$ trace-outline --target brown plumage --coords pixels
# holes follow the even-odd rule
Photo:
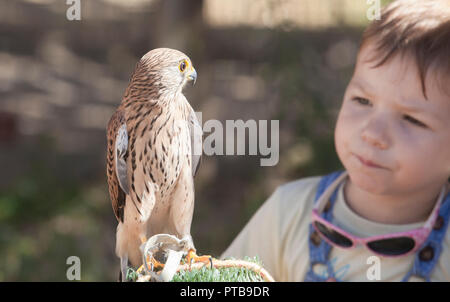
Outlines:
[[[182,93],[182,89],[187,82],[196,80],[196,72],[190,59],[184,54],[176,50],[163,48],[149,51],[137,64],[121,103],[109,121],[107,131],[107,171],[109,191],[113,209],[118,222],[116,238],[116,253],[121,259],[122,279],[126,271],[128,259],[134,267],[142,263],[140,247],[142,238],[147,238],[160,233],[168,233],[185,240],[187,248],[195,250],[190,233],[190,229],[194,205],[194,176],[200,161],[202,138],[202,131],[192,108]]]

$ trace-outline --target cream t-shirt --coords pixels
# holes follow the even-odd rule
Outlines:
[[[311,222],[311,214],[320,177],[310,177],[288,183],[279,187],[266,202],[262,205],[220,258],[232,257],[237,258],[258,256],[264,266],[276,281],[304,281],[306,274],[309,269],[309,226]],[[333,247],[330,254],[330,259],[337,279],[344,281],[371,281],[379,276],[379,281],[401,281],[412,266],[414,261],[414,254],[396,258],[381,257],[374,254],[364,246],[360,245],[352,249],[344,249]],[[339,187],[338,195],[333,210],[333,223],[347,231],[359,237],[365,237],[403,231],[421,227],[425,222],[402,225],[394,225],[382,224],[370,221],[354,213],[346,204],[343,191],[345,180]],[[431,281],[450,281],[450,232],[447,231],[442,243],[443,250],[430,276]],[[326,268],[319,266],[313,268],[317,274],[326,276]],[[409,281],[424,281],[414,278]]]

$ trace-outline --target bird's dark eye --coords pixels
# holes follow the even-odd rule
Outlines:
[[[182,61],[179,65],[179,69],[182,73],[183,72],[186,70],[187,66],[187,61],[186,60]]]

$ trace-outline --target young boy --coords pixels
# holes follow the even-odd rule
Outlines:
[[[450,234],[447,230],[450,213],[450,197],[448,181],[450,168],[450,0],[419,1],[396,0],[382,11],[381,20],[374,20],[364,32],[353,76],[346,90],[335,130],[335,147],[345,170],[325,177],[314,177],[298,180],[279,187],[258,211],[221,257],[238,257],[258,255],[264,266],[277,281],[450,281]]]

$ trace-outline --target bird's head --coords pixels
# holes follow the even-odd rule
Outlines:
[[[183,53],[177,50],[166,48],[157,48],[144,55],[138,63],[134,74],[132,78],[132,84],[137,87],[141,88],[146,88],[152,90],[159,95],[175,94],[181,91],[188,82],[195,84],[197,78],[197,74],[189,57]]]

